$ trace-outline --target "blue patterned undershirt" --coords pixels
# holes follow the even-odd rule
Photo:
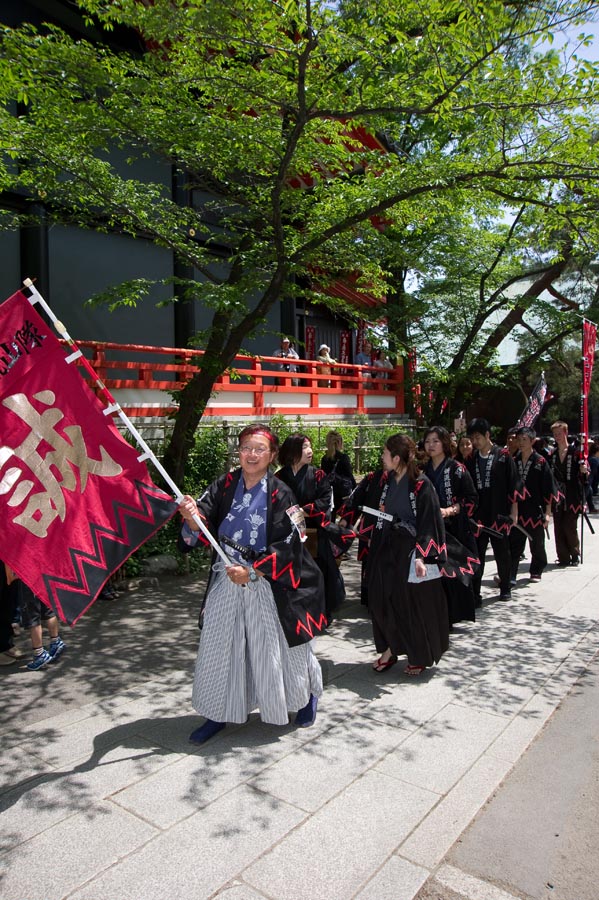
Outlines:
[[[224,535],[233,541],[258,553],[262,552],[266,549],[267,501],[268,482],[265,475],[258,484],[249,489],[245,488],[243,474],[239,480],[231,507],[229,512],[219,527],[219,536]],[[223,548],[227,554],[247,566],[247,560],[231,547],[223,543]]]

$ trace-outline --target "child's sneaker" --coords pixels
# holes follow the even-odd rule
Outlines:
[[[52,660],[56,661],[64,651],[66,649],[66,645],[63,640],[59,636],[51,641],[49,649],[49,655]]]
[[[50,662],[52,661],[52,657],[49,652],[44,649],[40,654],[35,655],[33,659],[26,665],[27,669],[32,670],[38,670],[46,666]]]

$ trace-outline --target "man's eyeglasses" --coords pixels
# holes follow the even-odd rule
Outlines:
[[[266,453],[270,452],[268,448],[261,448],[263,447],[258,448],[249,446],[244,446],[239,448],[239,454],[246,454],[253,453],[260,456]]]

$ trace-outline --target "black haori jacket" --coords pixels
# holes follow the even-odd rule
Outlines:
[[[545,458],[533,450],[525,466],[519,451],[514,457],[521,483],[520,494],[518,498],[518,523],[529,532],[536,528],[544,528],[544,516],[545,508],[551,503],[560,501],[560,493],[552,473],[550,465]]]
[[[416,519],[415,555],[429,562],[438,562],[440,566],[446,560],[446,540],[444,524],[441,515],[437,494],[427,477],[421,476],[409,483],[409,496]],[[378,470],[365,476],[338,512],[339,519],[344,519],[357,531],[360,541],[369,543],[369,556],[375,551],[382,534],[392,524],[371,514],[361,512],[360,506],[368,506],[375,509],[381,509],[381,499],[384,494],[389,476],[388,471]],[[359,520],[357,530],[354,524]]]
[[[332,486],[331,477],[322,469],[307,464],[298,474],[304,476],[297,482],[290,467],[285,467],[275,472],[275,477],[281,480],[290,488],[298,503],[304,510],[306,521],[306,526],[323,532],[327,540],[333,543],[341,551],[348,552],[356,535],[351,529],[342,528],[338,523],[331,521],[332,503]]]
[[[479,565],[479,557],[454,538],[446,534],[444,521],[441,515],[438,496],[429,479],[422,475],[415,480],[410,480],[410,499],[416,519],[415,555],[429,562],[436,562],[443,576],[450,578],[457,578],[467,584]],[[361,558],[366,562],[368,557],[374,557],[380,537],[391,523],[383,522],[381,528],[377,528],[377,517],[371,514],[361,514],[359,507],[364,505],[378,510],[389,475],[386,471],[378,470],[365,476],[344,505],[338,512],[339,517],[346,520],[353,528],[361,515],[357,529],[360,540],[362,552]]]
[[[478,463],[480,455],[476,450],[466,463],[479,496],[479,504],[477,512],[476,521],[482,525],[507,536],[511,527],[510,517],[512,504],[518,501],[521,496],[519,476],[514,460],[506,448],[493,445],[490,451],[490,467],[486,471],[489,483],[483,484]]]
[[[569,512],[579,515],[583,509],[584,487],[583,479],[580,472],[580,464],[582,460],[582,454],[573,446],[569,444],[563,466],[560,473],[559,454],[559,449],[556,447],[550,459],[550,466],[557,485],[558,493],[554,506],[554,510]],[[565,480],[561,479],[565,473]]]
[[[267,476],[268,480],[267,527],[267,548],[253,560],[248,560],[247,566],[251,565],[267,579],[271,586],[282,628],[289,646],[296,646],[309,641],[327,628],[324,607],[324,588],[321,572],[302,543],[298,532],[286,511],[297,503],[288,487],[269,472]],[[198,501],[198,507],[214,537],[218,540],[219,526],[230,510],[241,473],[241,468],[220,477],[209,487]],[[201,547],[210,545],[201,531],[198,536]],[[192,549],[179,539],[179,548],[184,552]],[[212,570],[205,594],[210,588],[213,578]],[[214,552],[213,561],[217,558]]]
[[[466,584],[470,582],[472,574],[480,567],[480,561],[476,542],[472,529],[471,522],[476,512],[478,503],[478,495],[467,467],[454,459],[446,458],[442,476],[441,494],[439,498],[441,507],[459,504],[461,510],[458,514],[444,519],[446,535],[448,563],[446,577],[456,577]],[[428,476],[428,464],[424,474]]]

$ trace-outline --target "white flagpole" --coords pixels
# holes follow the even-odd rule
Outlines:
[[[173,492],[175,500],[180,503],[184,496],[157,458],[101,379],[96,374],[78,346],[68,333],[64,325],[55,315],[45,300],[35,287],[33,281],[29,278],[24,280],[23,284],[32,293],[28,300],[33,305],[38,303],[44,310],[52,322],[56,330],[67,343],[73,352],[65,358],[68,364],[79,358],[83,365],[93,379],[95,383],[108,399],[111,405],[104,407],[104,415],[110,415],[116,412],[120,419],[132,435],[143,452],[138,458],[139,461],[150,460]],[[227,566],[231,566],[233,562],[225,553],[203,522],[199,516],[193,515],[194,520],[208,541]]]

